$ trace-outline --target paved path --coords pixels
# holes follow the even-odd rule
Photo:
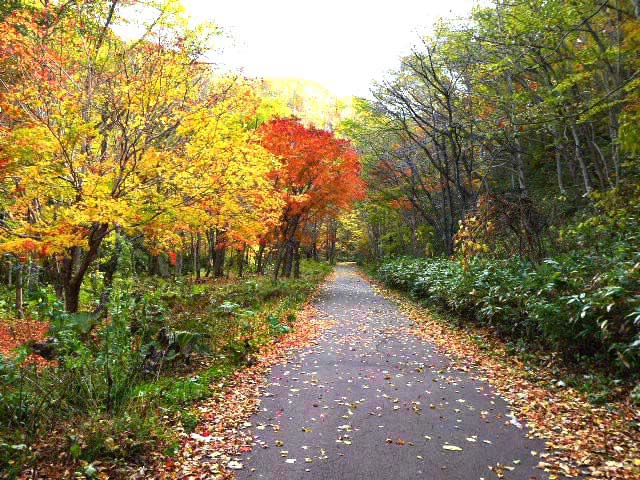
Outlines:
[[[535,466],[540,459],[531,455],[531,451],[544,451],[543,441],[526,439],[524,429],[510,415],[506,403],[494,395],[489,385],[456,368],[431,345],[401,331],[410,323],[394,305],[375,293],[368,282],[358,276],[352,266],[338,266],[336,279],[325,286],[317,301],[317,307],[337,321],[337,325],[323,335],[319,344],[303,352],[291,363],[273,368],[258,414],[250,418],[257,445],[242,460],[244,468],[235,473],[239,479],[284,479],[368,480],[451,479],[470,480],[499,478],[488,466],[503,465],[505,479],[539,480],[549,478]]]

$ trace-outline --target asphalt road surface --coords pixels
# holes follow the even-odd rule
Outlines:
[[[323,334],[319,344],[304,351],[291,363],[273,368],[268,387],[263,393],[259,412],[250,419],[256,443],[254,449],[241,460],[244,468],[235,472],[238,479],[303,479],[324,480],[487,479],[539,480],[549,478],[537,465],[539,458],[530,452],[544,450],[544,441],[526,438],[526,428],[511,416],[507,403],[496,396],[488,384],[457,368],[430,344],[403,331],[410,323],[393,304],[374,292],[370,284],[357,274],[354,266],[340,265],[335,280],[326,284],[316,301],[317,308],[334,318],[338,324]]]

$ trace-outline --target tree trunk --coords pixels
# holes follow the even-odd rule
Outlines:
[[[178,252],[176,256],[175,273],[175,277],[176,279],[181,277],[183,268],[184,257],[182,252]]]
[[[33,267],[31,258],[29,258],[26,267],[26,284],[23,288],[28,292],[30,287],[32,272]]]
[[[65,306],[65,310],[70,313],[77,313],[79,306],[79,299],[81,287],[81,282],[74,281],[69,283],[64,286]]]
[[[194,280],[199,280],[201,277],[200,266],[200,255],[201,237],[199,233],[195,235],[191,234],[191,254],[192,272]]]
[[[519,189],[520,193],[524,198],[528,197],[528,191],[525,174],[523,158],[522,153],[522,148],[518,133],[516,133],[514,137],[516,148],[516,153],[515,157],[516,161],[516,169]]]
[[[165,278],[169,277],[169,263],[168,263],[166,254],[161,254],[156,257],[157,263],[157,270],[160,277]]]
[[[282,276],[290,279],[292,273],[294,252],[294,246],[295,242],[292,240],[288,240],[286,244],[285,257]]]
[[[597,175],[600,181],[600,185],[604,188],[607,187],[612,188],[608,167],[606,160],[602,152],[595,139],[591,139],[591,144],[594,150],[595,156],[594,154]]]
[[[520,194],[523,198],[528,197],[528,191],[525,177],[524,164],[522,154],[522,147],[518,130],[519,126],[515,124],[514,111],[515,109],[512,103],[509,106],[509,120],[513,129],[514,135],[513,137],[516,151],[514,157],[515,163],[514,167],[517,177]],[[513,99],[514,91],[512,71],[508,70],[506,74],[508,93],[510,101]]]
[[[103,289],[101,293],[99,304],[94,311],[95,314],[99,314],[106,313],[106,309],[110,299],[110,295],[113,284],[113,279],[117,269],[122,250],[122,240],[118,235],[116,238],[115,248],[112,256],[103,266],[104,273],[103,282]]]
[[[277,281],[280,273],[280,269],[283,262],[283,258],[286,252],[286,243],[283,243],[278,249],[276,256],[274,270],[274,280]]]
[[[618,144],[617,130],[617,126],[610,125],[609,131],[610,129],[611,147],[610,145],[613,162],[615,181],[615,185],[618,186],[620,181],[620,150]]]
[[[212,273],[215,254],[215,234],[213,229],[209,229],[206,233],[207,245],[207,266],[205,274],[206,277],[209,277]]]
[[[258,252],[256,256],[256,273],[259,274],[263,274],[263,258],[265,249],[265,245],[261,242],[259,246]]]
[[[243,272],[245,260],[244,259],[246,247],[244,244],[242,249],[238,251],[238,277],[241,278],[243,277]]]
[[[556,165],[556,171],[558,187],[561,195],[566,196],[567,192],[564,186],[562,172],[562,145],[559,129],[557,126],[554,130],[554,145]]]
[[[300,278],[300,243],[301,242],[297,241],[294,246],[294,261],[293,274],[296,279]]]
[[[147,270],[150,276],[153,276],[158,274],[158,270],[159,266],[157,259],[157,257],[153,255],[150,255]]]
[[[330,261],[330,240],[329,225],[327,225],[326,235],[324,243],[324,253],[325,261],[328,262]]]
[[[98,256],[100,246],[103,240],[109,231],[109,224],[95,224],[92,228],[88,240],[88,248],[85,252],[81,247],[76,246],[68,249],[67,254],[63,260],[61,274],[65,297],[65,308],[67,312],[74,313],[78,311],[80,291],[84,277],[88,268]]]
[[[296,234],[300,218],[297,216],[287,220],[286,226],[282,233],[282,242],[279,248],[274,273],[274,280],[278,279],[280,267],[282,266],[282,275],[288,278],[291,274],[292,268],[293,251],[292,247]]]
[[[224,267],[226,251],[226,236],[224,232],[219,230],[216,235],[215,249],[214,268],[214,278],[220,278],[224,276]]]
[[[330,219],[327,226],[328,234],[328,260],[331,265],[334,265],[336,262],[336,252],[337,230],[337,223],[334,219]]]
[[[334,239],[332,239],[331,242],[330,249],[329,262],[332,266],[336,264],[336,243]]]
[[[54,257],[49,257],[45,263],[45,270],[56,294],[56,298],[59,300],[64,300],[64,289],[62,286],[60,275],[60,264]]]
[[[17,316],[20,320],[24,318],[23,299],[23,266],[21,262],[18,262],[16,270],[16,294],[15,299]]]
[[[194,254],[195,258],[195,276],[196,280],[200,280],[201,276],[201,272],[200,255],[201,239],[202,241],[201,234],[197,232],[196,237],[195,250]]]
[[[588,194],[592,192],[592,186],[590,176],[583,158],[581,150],[581,144],[579,136],[576,127],[575,123],[571,123],[571,127],[570,128],[574,139],[575,153],[576,159],[580,168],[584,183],[585,193]]]

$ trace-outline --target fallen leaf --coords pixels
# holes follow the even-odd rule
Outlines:
[[[453,445],[444,445],[441,447],[445,450],[452,451],[461,451],[464,450],[460,447]]]

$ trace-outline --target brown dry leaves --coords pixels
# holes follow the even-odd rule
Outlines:
[[[23,319],[0,320],[0,354],[9,356],[13,355],[13,350],[18,347],[31,340],[41,341],[46,335],[49,327],[48,322],[44,322],[29,318]],[[40,356],[32,353],[25,361],[29,364],[36,364],[40,367],[56,363],[50,362]]]
[[[542,385],[553,383],[554,377],[550,371],[536,370],[536,376],[543,381],[537,384],[527,378],[527,373],[521,363],[506,352],[504,345],[497,340],[491,342],[490,353],[468,334],[432,319],[428,311],[400,295],[374,283],[378,292],[399,304],[403,313],[416,322],[415,328],[408,329],[407,333],[417,335],[434,344],[462,370],[479,373],[481,378],[490,382],[498,394],[508,400],[515,415],[527,423],[530,435],[547,439],[547,452],[540,453],[540,467],[549,472],[551,480],[560,476],[573,477],[581,474],[593,478],[622,479],[640,479],[640,435],[633,425],[640,421],[640,411],[624,404],[610,404],[606,406],[595,406],[587,401],[583,395],[570,387],[554,388]]]
[[[300,349],[312,344],[325,329],[330,327],[333,322],[327,318],[322,318],[309,301],[298,315],[294,330],[280,337],[277,341],[261,350],[255,365],[239,370],[230,378],[225,380],[217,394],[194,407],[202,420],[192,434],[182,434],[182,447],[176,459],[165,458],[155,467],[154,478],[175,479],[191,479],[232,478],[232,470],[243,468],[239,455],[250,451],[253,439],[246,429],[252,425],[247,420],[256,410],[259,404],[260,390],[266,386],[266,375],[273,365],[285,362]],[[147,471],[144,478],[149,478]]]

